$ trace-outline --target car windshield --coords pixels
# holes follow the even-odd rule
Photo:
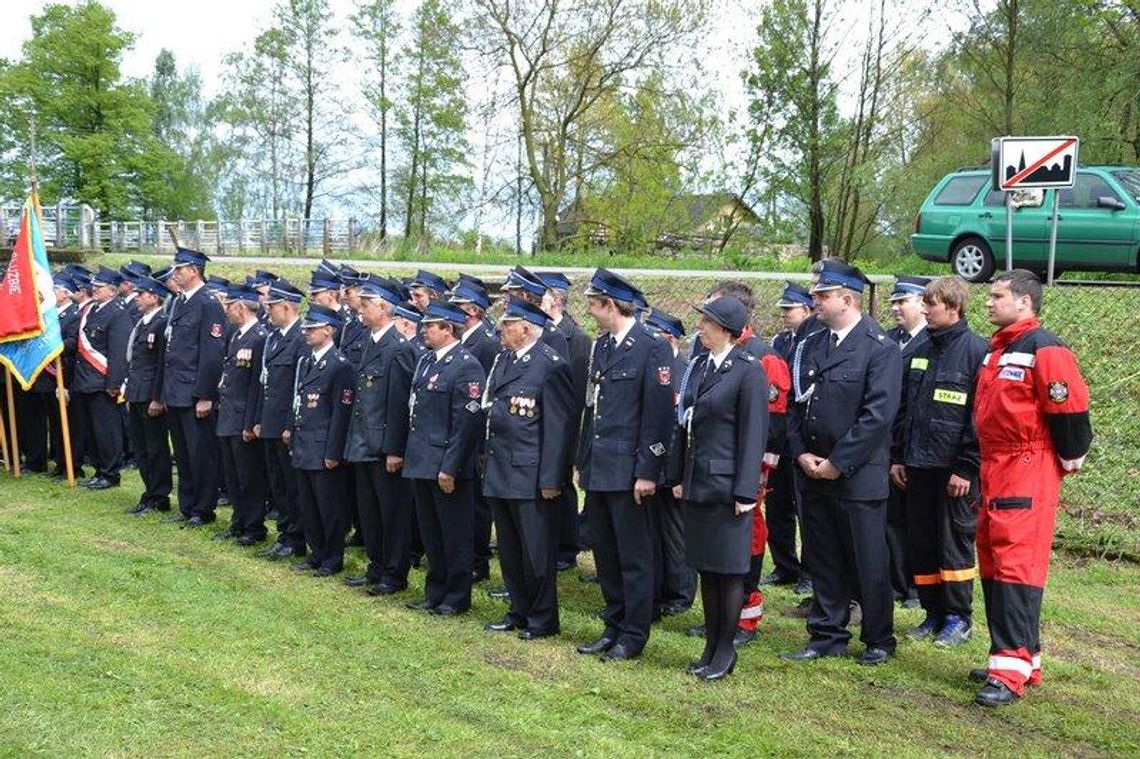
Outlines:
[[[1140,202],[1140,169],[1113,170],[1112,174],[1119,183],[1136,202]]]

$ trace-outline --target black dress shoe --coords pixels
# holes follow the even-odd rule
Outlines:
[[[845,656],[845,653],[840,653],[828,652],[808,646],[798,651],[792,652],[783,652],[778,655],[781,660],[796,662],[810,661],[822,658]]]
[[[579,581],[586,584],[597,584],[599,581],[598,576],[595,572],[595,574],[583,574],[579,575]]]
[[[349,575],[344,580],[344,584],[349,587],[362,587],[366,585],[373,585],[377,582],[366,575]]]
[[[643,651],[640,648],[636,649],[623,643],[618,643],[613,646],[600,657],[604,661],[616,661],[631,660],[639,657]]]
[[[731,660],[720,665],[714,663],[710,663],[699,676],[706,681],[712,682],[724,679],[734,671],[738,658],[738,656],[734,649]]]
[[[149,503],[149,509],[160,512],[169,512],[171,508],[170,500],[165,499],[156,500]]]
[[[616,637],[610,637],[604,635],[591,643],[577,646],[576,649],[578,653],[586,655],[595,655],[607,652],[614,647],[617,641]]]
[[[263,543],[266,538],[249,535],[243,535],[236,540],[236,542],[239,546],[246,547],[250,547]]]
[[[993,678],[988,678],[976,694],[975,702],[981,706],[993,707],[1011,704],[1019,698],[1005,683]]]
[[[757,634],[755,631],[748,631],[738,627],[734,634],[733,645],[735,649],[738,649],[748,645],[756,638]]]
[[[521,624],[515,619],[508,616],[496,622],[489,622],[484,625],[484,629],[491,632],[508,632],[518,630]]]
[[[558,560],[556,564],[556,570],[559,572],[567,571],[576,568],[577,564],[576,560],[566,560]]]
[[[685,613],[690,610],[691,606],[680,602],[672,602],[663,605],[660,609],[661,616],[672,616]]]
[[[165,517],[160,521],[163,523],[180,523],[186,521],[186,517],[180,513]]]
[[[305,572],[312,572],[318,569],[318,565],[306,560],[307,561],[301,561],[296,563],[291,566],[291,570],[298,573]]]
[[[439,605],[428,609],[428,613],[439,616],[458,616],[466,613],[470,609],[456,607],[446,604],[441,604]]]
[[[434,607],[430,601],[426,599],[410,600],[405,603],[405,606],[410,609],[420,611],[429,611]]]
[[[381,582],[367,589],[367,594],[373,596],[384,596],[393,595],[407,589],[407,584],[399,585],[387,582]]]
[[[705,625],[701,624],[695,625],[688,628],[686,635],[690,637],[704,638],[706,635],[706,630]]]
[[[120,483],[116,481],[109,480],[105,478],[97,478],[89,483],[87,486],[88,489],[94,491],[99,491],[119,487]]]
[[[704,662],[700,659],[689,664],[686,669],[686,673],[696,676],[701,676],[708,666],[708,662]]]
[[[984,683],[988,678],[988,670],[984,668],[976,668],[970,670],[968,673],[968,679],[973,682],[980,683]]]
[[[342,570],[341,568],[319,567],[314,571],[314,576],[319,577],[330,577],[340,573]]]
[[[125,510],[125,513],[133,515],[141,515],[148,512],[151,508],[150,505],[144,502],[140,502],[132,507]]]
[[[759,583],[760,586],[772,585],[777,586],[792,585],[797,582],[797,578],[778,572],[772,572],[760,578]]]
[[[893,657],[894,653],[882,648],[873,647],[868,649],[858,658],[858,663],[863,666],[874,666],[882,664],[886,662]]]
[[[794,589],[794,593],[798,595],[811,595],[813,592],[813,586],[811,577],[801,576]]]
[[[207,520],[200,516],[193,516],[184,521],[183,527],[192,529],[201,528],[209,523]]]
[[[557,629],[539,630],[526,628],[519,631],[518,636],[521,640],[527,641],[536,640],[549,637],[557,636],[561,632]]]
[[[232,539],[236,537],[236,535],[229,527],[212,536],[211,540],[216,541],[220,541]],[[197,516],[192,519],[199,519]]]
[[[805,618],[808,616],[812,602],[812,597],[810,596],[803,599],[795,606],[782,612],[784,616],[799,618]]]

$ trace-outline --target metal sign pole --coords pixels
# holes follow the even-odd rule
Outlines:
[[[1006,192],[1006,235],[1005,239],[1006,247],[1006,271],[1013,270],[1013,232],[1012,228],[1013,222],[1013,194],[1010,190]]]
[[[1047,273],[1047,285],[1054,285],[1055,259],[1059,217],[1058,213],[1059,205],[1060,188],[1053,188],[1053,194],[1052,222],[1051,226]]]

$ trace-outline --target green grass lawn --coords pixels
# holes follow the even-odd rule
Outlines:
[[[533,643],[482,631],[482,623],[500,617],[504,607],[478,590],[472,614],[445,621],[404,609],[406,595],[374,600],[334,579],[318,580],[257,558],[249,550],[209,540],[217,526],[195,532],[122,513],[140,491],[136,474],[129,473],[120,489],[91,495],[36,478],[0,479],[0,755],[232,756],[441,754],[446,755],[786,755],[882,754],[1137,755],[1140,750],[1140,566],[1056,559],[1044,611],[1046,682],[1013,707],[991,712],[973,705],[966,670],[983,663],[988,643],[983,632],[963,649],[945,653],[928,645],[902,641],[896,661],[868,670],[847,659],[792,665],[775,656],[804,643],[803,622],[780,615],[796,598],[784,588],[770,593],[761,635],[742,655],[736,673],[724,683],[701,683],[682,671],[701,645],[683,632],[700,618],[696,611],[656,626],[642,661],[609,665],[575,654],[572,646],[600,633],[598,587],[579,583],[575,571],[561,575],[563,636]],[[899,630],[919,622],[919,611],[898,613]],[[349,571],[362,565],[358,549],[350,553]],[[416,570],[411,581],[418,591],[424,576]]]

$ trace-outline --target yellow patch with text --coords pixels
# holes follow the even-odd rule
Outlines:
[[[941,402],[964,406],[967,402],[967,393],[958,391],[954,391],[942,389],[935,389],[933,399],[937,402]]]
[[[911,359],[910,365],[910,369],[915,370],[927,370],[929,365],[929,359],[925,357],[915,357]]]

